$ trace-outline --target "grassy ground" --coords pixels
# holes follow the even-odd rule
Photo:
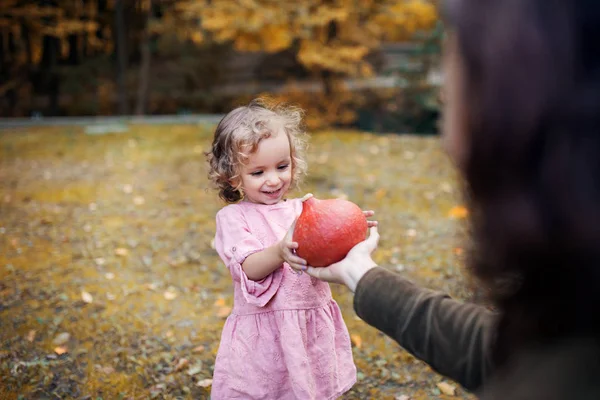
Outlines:
[[[213,365],[223,324],[233,302],[230,276],[212,247],[215,213],[222,205],[207,184],[203,153],[209,144],[211,131],[195,126],[137,126],[127,133],[96,136],[85,135],[80,127],[34,128],[0,132],[0,345],[0,399],[41,399],[70,398],[83,399],[208,398]],[[345,196],[366,209],[376,209],[382,237],[376,256],[381,265],[399,270],[414,280],[465,299],[468,295],[461,268],[463,234],[461,227],[462,208],[453,170],[435,138],[328,131],[313,134],[309,151],[309,175],[300,194],[311,191],[318,198]],[[459,387],[452,397],[437,385],[446,381],[354,315],[350,293],[337,286],[333,288],[353,338],[355,360],[359,370],[359,382],[343,399],[394,399],[408,396],[412,399],[470,398]]]

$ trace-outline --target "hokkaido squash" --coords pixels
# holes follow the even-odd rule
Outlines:
[[[296,254],[307,261],[308,265],[315,267],[324,267],[342,260],[354,246],[366,238],[367,228],[367,220],[360,207],[350,201],[338,199],[319,200],[312,197],[303,202],[303,209],[296,222],[292,240],[298,243]]]

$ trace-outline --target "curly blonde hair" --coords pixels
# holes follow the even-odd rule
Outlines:
[[[240,174],[242,166],[246,164],[250,155],[256,151],[261,140],[272,136],[282,129],[288,137],[290,145],[292,176],[291,187],[297,187],[302,177],[306,174],[307,166],[304,156],[304,152],[307,144],[306,133],[303,128],[303,111],[298,108],[280,104],[268,105],[264,99],[255,99],[246,106],[238,107],[227,114],[219,123],[215,131],[211,150],[206,153],[209,169],[208,177],[215,185],[219,191],[219,197],[228,203],[235,203],[244,198]]]

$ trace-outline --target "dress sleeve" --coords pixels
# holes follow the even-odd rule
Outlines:
[[[216,224],[215,249],[229,270],[234,280],[240,282],[241,287],[244,297],[248,303],[261,307],[265,306],[277,292],[282,280],[282,269],[279,268],[261,280],[255,281],[249,279],[243,270],[242,265],[246,258],[252,254],[264,250],[265,246],[251,233],[242,210],[234,205],[230,205],[217,212]]]
[[[497,316],[483,307],[453,300],[445,294],[421,288],[399,275],[379,266],[369,271],[362,277],[357,286],[354,299],[354,308],[361,319],[390,336],[409,352],[427,363],[436,371],[455,380],[468,390],[476,390],[483,385],[493,369],[493,363],[490,349],[493,340]]]

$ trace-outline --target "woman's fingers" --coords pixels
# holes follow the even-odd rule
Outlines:
[[[368,249],[371,254],[377,247],[380,236],[377,229],[377,225],[370,227],[370,231],[369,236],[365,241]]]
[[[308,193],[301,198],[301,202],[303,202],[307,200],[312,197],[313,197],[313,194],[312,193]]]
[[[311,276],[320,280],[331,282],[332,276],[330,268],[317,268],[308,266],[306,270],[306,273]]]

